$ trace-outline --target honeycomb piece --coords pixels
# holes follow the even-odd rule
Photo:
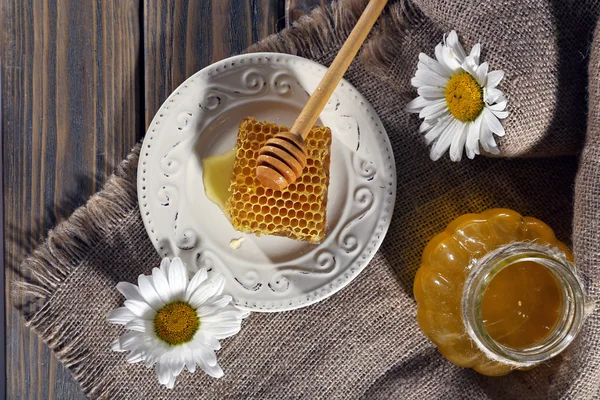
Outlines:
[[[252,118],[246,118],[240,123],[235,152],[234,170],[229,190],[231,194],[225,206],[225,211],[235,229],[247,233],[286,236],[296,240],[319,243],[325,238],[327,195],[329,182],[330,150],[332,140],[331,131],[328,127],[314,127],[309,133],[305,141],[308,149],[307,163],[303,172],[294,183],[282,190],[273,190],[262,186],[256,177],[256,170],[258,151],[266,141],[281,131],[288,131],[286,127],[267,122],[261,123]]]

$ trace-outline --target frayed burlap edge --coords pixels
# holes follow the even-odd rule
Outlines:
[[[75,211],[68,220],[61,223],[49,233],[47,238],[21,266],[21,270],[28,274],[28,281],[15,282],[12,295],[22,306],[22,310],[31,310],[25,315],[26,323],[53,351],[60,362],[70,370],[86,395],[110,397],[114,383],[106,382],[93,362],[87,362],[86,350],[79,348],[76,334],[70,331],[70,322],[61,320],[45,306],[71,273],[96,250],[101,238],[116,228],[122,221],[138,211],[137,206],[136,172],[140,148],[138,144],[107,181],[102,191],[92,196],[86,204]],[[368,0],[342,0],[324,8],[318,8],[309,16],[303,17],[290,28],[269,37],[249,48],[248,52],[268,51],[292,54],[313,59],[320,59],[334,54],[343,43],[360,16]],[[419,24],[423,17],[410,0],[401,0],[388,6],[368,42],[364,45],[360,56],[365,64],[377,70],[387,70],[394,59],[395,40],[384,36],[402,34],[405,27]]]
[[[20,281],[15,283],[12,294],[15,299],[20,300],[24,308],[34,307],[33,315],[24,315],[29,320],[39,310],[54,293],[74,268],[92,251],[103,235],[111,231],[137,205],[136,177],[137,165],[140,148],[139,144],[133,148],[131,153],[120,164],[115,172],[107,181],[102,190],[91,197],[85,205],[79,208],[65,221],[61,223],[51,230],[43,244],[36,249],[21,265],[21,269],[30,275],[27,282]]]

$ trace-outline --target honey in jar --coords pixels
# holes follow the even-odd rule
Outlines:
[[[492,279],[483,295],[481,307],[483,323],[489,335],[497,342],[503,345],[515,348],[526,348],[541,342],[548,336],[559,320],[561,310],[563,306],[563,300],[559,282],[547,268],[533,261],[521,261],[506,267],[502,270]]]
[[[459,217],[448,226],[445,231],[433,238],[424,250],[422,264],[415,277],[414,292],[417,303],[417,318],[422,331],[434,342],[445,357],[456,365],[473,369],[485,375],[504,375],[515,369],[529,369],[561,352],[573,339],[583,324],[585,298],[583,288],[574,270],[572,254],[566,245],[558,241],[550,227],[535,218],[525,217],[508,209],[493,209],[480,214],[470,214]]]

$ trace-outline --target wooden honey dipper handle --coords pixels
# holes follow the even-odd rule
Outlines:
[[[313,126],[375,23],[380,15],[388,0],[370,0],[358,21],[334,60],[305,106],[289,132],[280,132],[265,143],[259,151],[257,162],[256,176],[263,185],[274,190],[280,190],[292,183],[301,175],[305,167],[308,153],[304,140]]]
[[[388,0],[370,0],[358,21],[332,63],[291,128],[290,132],[299,136],[304,140],[308,133],[313,126],[332,95],[335,89],[353,60],[370,31],[380,15]]]

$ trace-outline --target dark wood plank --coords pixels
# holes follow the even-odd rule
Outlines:
[[[302,16],[307,15],[315,8],[319,6],[323,6],[331,3],[334,0],[286,0],[286,10],[285,17],[286,27],[288,27],[294,22],[301,18]]]
[[[4,175],[5,245],[5,292],[8,296],[11,281],[21,275],[17,265],[50,228],[70,213],[101,187],[106,177],[141,137],[143,128],[141,33],[141,0],[26,0],[1,0],[2,39],[1,43]],[[61,365],[41,341],[25,327],[11,300],[7,296],[7,397],[11,399],[75,399],[84,397],[66,369]]]
[[[4,345],[6,342],[6,321],[4,309],[6,310],[5,298],[2,294],[0,297],[0,343],[3,343],[0,346],[0,382],[6,383],[6,349]],[[0,261],[2,264],[2,270],[0,270],[0,288],[5,288],[4,257],[4,206],[3,201],[0,204]],[[3,153],[1,149],[3,148],[3,124],[0,124],[0,176],[3,176]],[[6,384],[0,384],[0,398],[6,399]],[[2,20],[0,17],[0,47],[2,44],[3,33],[2,25]],[[3,120],[2,96],[0,94],[0,121]],[[0,184],[0,198],[4,200],[4,189],[2,184]],[[0,93],[2,93],[3,81],[1,72],[0,75]],[[0,71],[3,70],[3,61],[0,54]]]
[[[280,0],[184,0],[177,1],[165,0],[144,0],[144,41],[146,126],[150,123],[159,107],[172,91],[188,77],[207,65],[242,51],[250,45],[276,31],[279,21],[283,21],[284,2]]]

